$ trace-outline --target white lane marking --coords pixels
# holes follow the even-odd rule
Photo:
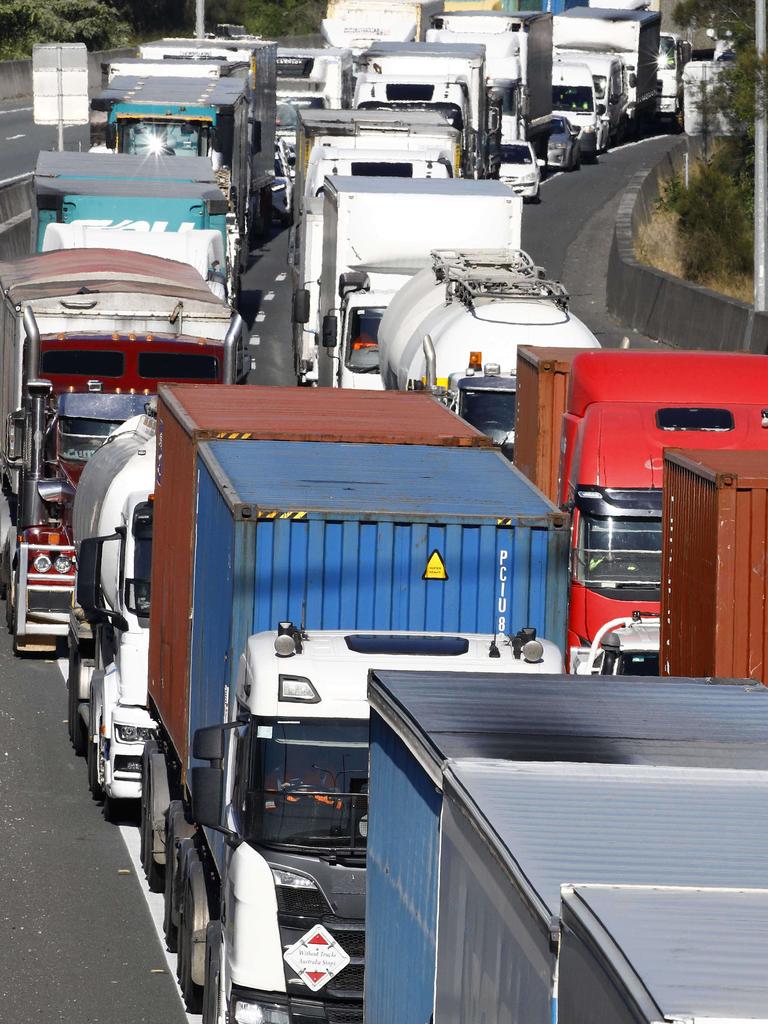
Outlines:
[[[16,134],[18,135],[8,136],[10,137],[5,137],[5,141],[12,141],[24,138],[27,136],[24,134]]]
[[[263,301],[270,301],[274,300],[275,296],[275,292],[273,291],[268,291],[263,297]]]
[[[277,282],[281,282],[285,280],[287,276],[287,272],[281,272],[275,277],[275,281]]]
[[[263,323],[266,318],[266,312],[260,310],[255,317],[255,323]]]
[[[133,826],[119,825],[118,830],[132,864],[138,883],[151,917],[165,959],[169,974],[173,982],[189,1024],[202,1024],[202,1016],[186,1013],[176,974],[177,955],[169,952],[166,948],[163,930],[164,910],[163,894],[149,892],[140,859],[140,839],[138,827]],[[60,658],[55,661],[65,683],[68,675],[69,663],[67,658]]]
[[[547,175],[547,177],[541,180],[540,185],[542,186],[548,183],[563,174],[563,172],[558,170]]]
[[[30,106],[28,107],[14,108],[6,110],[0,110],[0,116],[22,112],[27,112],[31,111],[34,107]]]
[[[260,345],[261,339],[258,334],[253,334],[250,338],[250,344],[254,346]]]
[[[9,185],[28,179],[32,178],[32,172],[26,172],[15,176],[4,179],[0,179],[0,188]]]

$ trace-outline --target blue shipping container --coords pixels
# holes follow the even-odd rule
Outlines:
[[[414,630],[513,633],[526,624],[560,645],[564,643],[567,594],[568,521],[500,455],[492,451],[413,446],[233,441],[211,441],[199,445],[197,467],[197,534],[194,540],[193,612],[189,702],[189,738],[200,727],[228,719],[230,689],[235,687],[238,659],[250,634],[275,628],[281,619],[302,623],[309,629]]]

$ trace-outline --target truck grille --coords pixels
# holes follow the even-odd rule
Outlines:
[[[318,889],[313,890],[301,889],[284,886],[276,886],[278,913],[293,917],[321,918],[328,913],[330,909],[322,893]]]
[[[329,982],[327,988],[329,993],[348,992],[363,992],[364,968],[363,964],[351,963]]]
[[[363,1020],[362,1006],[351,1006],[329,1002],[326,1005],[326,1016],[328,1024],[362,1024]]]

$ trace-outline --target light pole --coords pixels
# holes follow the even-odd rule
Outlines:
[[[754,311],[764,311],[767,307],[766,266],[766,189],[768,185],[768,135],[763,84],[763,70],[765,65],[766,43],[766,0],[756,0],[756,46],[758,62],[756,94],[755,140],[754,247]]]
[[[196,38],[200,39],[204,38],[205,32],[205,21],[204,16],[205,0],[196,0],[195,7],[196,16],[195,19],[195,32]]]

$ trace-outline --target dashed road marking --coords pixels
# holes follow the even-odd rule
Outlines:
[[[275,296],[275,292],[273,291],[268,291],[263,297],[263,301],[270,301],[274,300]]]
[[[0,110],[0,116],[22,112],[26,112],[31,111],[34,107],[30,106],[28,107],[14,108],[6,110]]]
[[[287,273],[285,272],[281,272],[276,276],[275,281],[280,282],[284,281],[287,277]]]
[[[27,136],[24,134],[16,134],[16,135],[5,137],[5,141],[12,141],[24,138]]]
[[[250,344],[254,346],[260,345],[261,339],[258,334],[253,334],[250,338]]]
[[[255,323],[263,323],[266,318],[266,312],[260,310],[255,317]]]

